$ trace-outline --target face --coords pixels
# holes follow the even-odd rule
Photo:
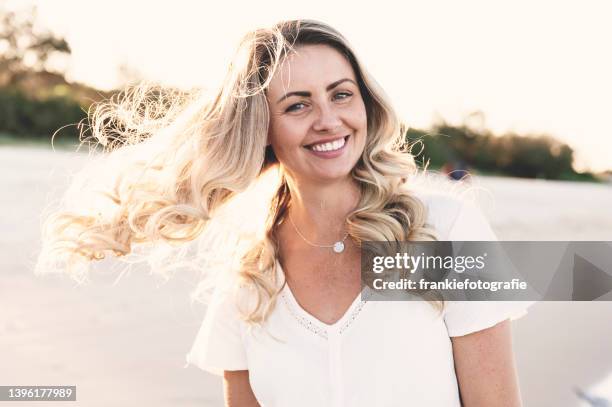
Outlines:
[[[270,109],[270,123],[268,141],[281,164],[289,176],[297,180],[320,182],[328,182],[346,178],[359,159],[364,149],[367,129],[367,121],[365,105],[359,90],[355,74],[348,60],[336,50],[326,45],[307,45],[296,47],[297,53],[290,54],[279,67],[271,81],[266,95]]]

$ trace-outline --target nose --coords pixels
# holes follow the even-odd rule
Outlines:
[[[323,104],[318,107],[318,116],[313,123],[313,129],[318,132],[327,132],[333,134],[338,128],[342,126],[342,121],[336,109],[332,105],[328,104]]]

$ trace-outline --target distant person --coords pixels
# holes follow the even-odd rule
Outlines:
[[[449,174],[450,178],[456,181],[468,181],[470,178],[469,168],[466,162],[460,159],[455,161],[453,169]]]
[[[441,170],[445,174],[451,179],[455,181],[471,181],[471,175],[469,171],[469,168],[466,162],[460,159],[445,163]]]
[[[111,252],[121,257],[130,253],[134,245],[162,239],[177,245],[209,233],[208,222],[270,170],[279,171],[275,193],[266,203],[268,219],[249,219],[265,226],[239,262],[225,271],[230,284],[217,287],[187,361],[224,377],[226,406],[307,407],[332,406],[521,406],[508,319],[524,315],[525,307],[519,302],[503,303],[414,301],[394,302],[366,301],[372,291],[362,287],[360,268],[360,243],[366,241],[497,240],[479,209],[452,196],[413,191],[411,181],[416,169],[413,156],[400,150],[404,132],[389,99],[359,59],[346,38],[327,24],[310,20],[296,20],[247,33],[218,93],[190,100],[175,117],[125,128],[125,133],[138,140],[137,129],[147,136],[145,142],[118,149],[135,158],[121,160],[114,188],[100,198],[109,206],[82,204],[76,212],[59,212],[45,223],[45,243],[52,260],[61,253],[93,261]],[[96,117],[113,128],[93,126],[94,136],[104,141],[131,112],[143,112],[143,98],[138,98],[99,109]],[[91,168],[87,181],[114,173],[111,166]],[[153,156],[144,148],[160,146]]]

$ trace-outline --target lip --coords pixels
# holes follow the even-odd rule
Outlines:
[[[319,141],[310,144],[304,147],[307,151],[316,156],[320,158],[330,159],[331,158],[335,158],[343,154],[346,149],[348,144],[350,140],[350,134],[341,137],[337,137]],[[336,141],[344,138],[346,139],[344,145],[340,149],[332,151],[317,151],[313,150],[308,147],[314,144],[318,144]]]

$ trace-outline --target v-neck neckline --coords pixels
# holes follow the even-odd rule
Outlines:
[[[336,322],[329,324],[320,320],[302,307],[297,300],[288,284],[284,271],[279,261],[276,261],[277,269],[277,278],[282,281],[283,287],[280,294],[284,294],[284,298],[289,302],[287,305],[298,313],[298,317],[304,319],[319,329],[316,330],[326,332],[325,338],[327,333],[334,332],[341,333],[356,316],[359,312],[367,300],[362,299],[369,294],[369,287],[365,286],[357,295],[343,314]]]

